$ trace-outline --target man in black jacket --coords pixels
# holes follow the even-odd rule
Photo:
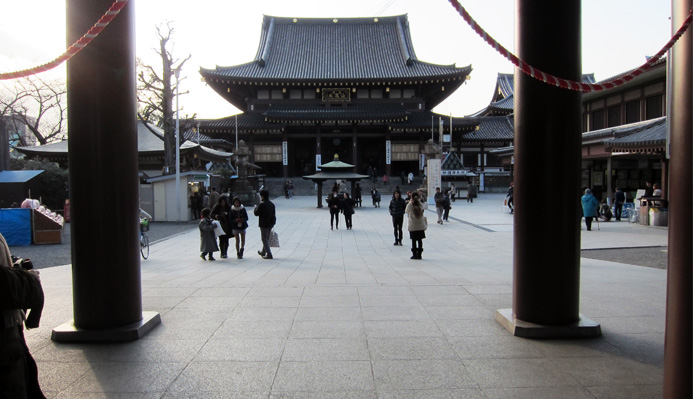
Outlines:
[[[0,398],[27,399],[45,399],[38,382],[38,370],[36,364],[29,351],[23,335],[24,309],[32,309],[25,323],[27,328],[34,328],[38,327],[44,300],[43,292],[37,272],[24,270],[20,268],[13,268],[9,249],[4,238],[0,233]]]
[[[265,259],[274,259],[269,245],[269,237],[272,229],[276,222],[275,206],[269,199],[269,192],[266,190],[261,190],[259,194],[261,198],[261,203],[254,208],[254,215],[259,217],[258,225],[260,229],[263,249],[257,253]]]
[[[625,194],[621,189],[617,187],[615,190],[615,217],[616,221],[620,221],[622,212],[623,205],[626,199]]]
[[[394,231],[395,241],[393,245],[397,245],[402,246],[402,241],[403,233],[402,228],[404,215],[407,203],[405,201],[401,196],[401,193],[398,191],[394,191],[392,199],[389,206],[389,210],[392,217]]]

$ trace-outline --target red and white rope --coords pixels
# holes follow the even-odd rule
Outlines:
[[[549,84],[563,88],[577,91],[588,92],[600,91],[613,88],[630,81],[650,69],[674,44],[685,32],[692,25],[692,9],[680,28],[660,51],[646,61],[645,63],[628,74],[610,81],[598,84],[590,84],[563,79],[554,76],[546,73],[531,66],[506,49],[479,26],[461,4],[456,0],[448,0],[451,4],[476,33],[486,42],[504,57],[510,61],[523,72],[534,78]]]
[[[103,31],[125,6],[128,0],[114,0],[114,2],[106,12],[89,30],[86,34],[85,34],[72,45],[61,55],[57,58],[45,64],[29,69],[14,72],[4,73],[0,73],[0,80],[7,80],[25,77],[47,71],[56,67],[69,59],[78,53]]]

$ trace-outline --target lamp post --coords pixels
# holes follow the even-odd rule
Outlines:
[[[179,85],[180,67],[174,70],[176,81],[176,117],[175,138],[176,142],[175,149],[175,158],[176,163],[175,168],[175,188],[176,194],[175,194],[177,214],[177,221],[181,222],[181,213],[180,182],[180,146],[179,101]]]

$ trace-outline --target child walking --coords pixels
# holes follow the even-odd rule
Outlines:
[[[219,250],[217,245],[216,238],[214,231],[214,226],[211,218],[210,217],[211,212],[209,208],[204,208],[201,212],[201,220],[199,224],[200,236],[200,248],[202,260],[206,260],[206,255],[209,261],[213,261],[217,260],[213,257],[213,253]]]

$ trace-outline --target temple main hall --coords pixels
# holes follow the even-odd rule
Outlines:
[[[258,49],[253,61],[239,65],[199,70],[206,83],[231,104],[245,112],[220,119],[200,120],[200,132],[208,137],[233,142],[236,134],[250,146],[251,162],[262,167],[262,173],[272,177],[294,177],[314,173],[316,166],[332,160],[336,153],[340,159],[355,165],[357,174],[375,170],[375,175],[421,174],[424,146],[431,137],[439,143],[439,124],[443,133],[444,151],[459,156],[463,167],[475,170],[493,165],[495,161],[486,157],[490,149],[511,145],[513,138],[513,125],[508,116],[452,117],[435,113],[433,109],[463,85],[470,76],[472,66],[438,65],[418,60],[413,47],[407,15],[372,18],[294,18],[264,16]]]

